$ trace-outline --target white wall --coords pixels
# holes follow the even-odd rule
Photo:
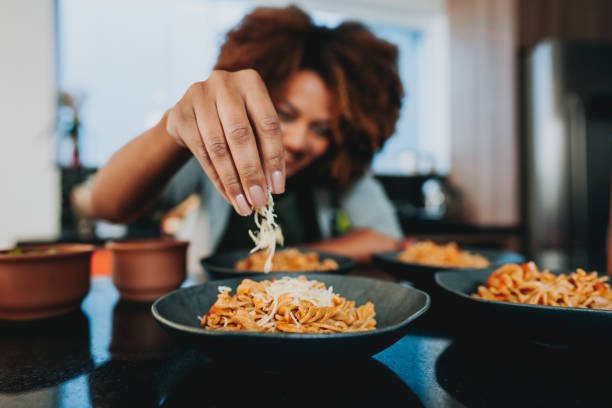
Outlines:
[[[0,248],[6,247],[21,239],[48,239],[56,237],[59,232],[60,193],[59,174],[54,164],[55,152],[53,138],[56,98],[54,50],[55,24],[54,0],[1,0],[0,5]]]

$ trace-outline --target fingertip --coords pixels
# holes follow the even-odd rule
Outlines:
[[[252,210],[243,194],[239,194],[235,199],[233,205],[237,213],[242,216],[247,216],[251,214]]]
[[[255,208],[262,208],[266,206],[268,200],[267,195],[262,188],[258,185],[254,185],[249,188],[249,194],[252,203]]]
[[[272,192],[275,194],[281,194],[285,192],[285,177],[284,173],[279,170],[272,172],[271,180]]]

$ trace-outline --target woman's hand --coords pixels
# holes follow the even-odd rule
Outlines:
[[[241,216],[249,215],[254,207],[265,207],[269,188],[276,194],[283,193],[285,188],[285,164],[280,123],[266,87],[260,76],[252,69],[234,72],[214,71],[206,81],[192,84],[183,97],[169,112],[165,129],[178,145],[191,151],[217,189]]]

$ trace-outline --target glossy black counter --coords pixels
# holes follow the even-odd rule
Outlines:
[[[611,406],[607,393],[608,377],[597,374],[612,362],[610,354],[599,350],[562,350],[503,339],[466,329],[434,299],[431,310],[416,322],[412,330],[397,343],[372,358],[347,362],[340,366],[321,362],[310,368],[297,367],[291,372],[259,369],[248,364],[229,366],[210,361],[199,352],[183,348],[156,324],[150,312],[150,304],[136,304],[120,301],[108,277],[93,279],[91,290],[78,313],[28,324],[4,323],[0,324],[0,407],[138,407],[243,406],[374,406],[378,405],[440,407]]]

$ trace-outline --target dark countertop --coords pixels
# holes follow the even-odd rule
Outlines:
[[[410,332],[398,342],[372,358],[354,361],[337,366],[323,364],[315,369],[297,369],[293,372],[262,371],[249,365],[227,366],[210,361],[200,352],[184,348],[157,325],[150,312],[150,304],[136,304],[118,300],[118,294],[108,277],[96,277],[80,311],[59,317],[32,323],[1,323],[0,328],[0,407],[146,407],[153,406],[172,407],[193,406],[192,400],[199,406],[370,406],[376,404],[425,407],[610,406],[607,395],[608,377],[596,374],[612,360],[598,350],[560,350],[484,334],[474,336],[441,307],[435,308],[436,298],[432,297],[432,309],[416,321]]]

